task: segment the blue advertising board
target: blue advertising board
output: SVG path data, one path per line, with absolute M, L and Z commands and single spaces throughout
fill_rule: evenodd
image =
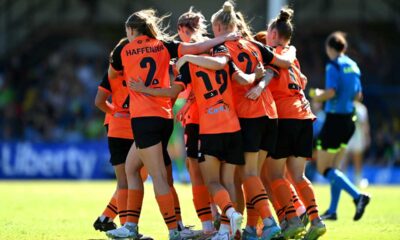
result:
M 0 178 L 5 179 L 103 179 L 113 177 L 113 170 L 109 162 L 109 153 L 106 141 L 96 141 L 94 142 L 70 143 L 42 143 L 14 142 L 0 143 Z

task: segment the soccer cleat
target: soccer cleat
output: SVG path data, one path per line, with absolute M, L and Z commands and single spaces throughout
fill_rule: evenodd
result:
M 216 231 L 212 231 L 210 232 L 204 232 L 199 236 L 195 239 L 198 240 L 209 240 L 218 232 Z
M 185 226 L 184 229 L 180 230 L 180 236 L 184 239 L 192 239 L 197 238 L 203 234 L 203 231 L 199 230 L 192 230 L 193 226 Z
M 169 240 L 181 240 L 186 239 L 181 236 L 181 232 L 179 231 L 174 231 L 172 235 L 171 233 L 169 236 Z M 189 237 L 188 239 L 190 239 Z
M 242 236 L 242 240 L 257 240 L 259 239 L 257 235 L 256 229 L 252 227 L 251 230 L 246 229 L 248 228 L 243 229 Z
M 280 238 L 281 233 L 281 229 L 274 221 L 274 224 L 270 226 L 264 226 L 262 232 L 261 239 L 266 240 L 276 239 Z
M 305 211 L 304 213 L 299 216 L 301 217 L 299 217 L 302 222 L 304 226 L 304 227 L 308 227 L 307 226 L 309 222 L 309 219 L 307 214 Z
M 133 226 L 125 224 L 125 225 L 119 228 L 112 230 L 107 231 L 106 233 L 107 237 L 115 239 L 116 238 L 127 238 L 140 239 L 140 237 L 138 233 L 138 229 L 137 226 Z
M 361 194 L 358 200 L 354 200 L 355 206 L 356 204 L 356 212 L 353 219 L 354 221 L 358 221 L 363 216 L 366 206 L 369 204 L 370 200 L 370 196 L 365 194 Z
M 105 218 L 104 221 L 101 221 L 100 218 L 99 216 L 93 224 L 94 229 L 97 230 L 104 232 L 118 228 L 117 227 L 117 225 L 112 221 L 110 222 L 108 217 Z
M 229 237 L 229 233 L 226 232 L 224 233 L 217 232 L 211 239 L 212 240 L 231 240 L 230 235 Z
M 239 213 L 237 212 L 233 212 L 230 218 L 230 225 L 232 233 L 232 234 L 234 237 L 234 239 L 241 239 L 241 231 L 240 231 L 243 220 L 243 216 Z
M 306 230 L 300 219 L 298 217 L 294 217 L 293 219 L 288 220 L 287 225 L 283 232 L 283 235 L 285 239 L 289 239 L 293 238 L 297 239 L 298 238 L 302 235 L 304 235 Z
M 326 227 L 322 220 L 321 220 L 316 223 L 317 224 L 312 224 L 309 229 L 304 238 L 304 240 L 317 240 L 318 238 L 326 233 Z
M 321 217 L 321 219 L 326 220 L 337 220 L 337 214 L 335 213 L 330 213 L 327 211 L 319 217 Z

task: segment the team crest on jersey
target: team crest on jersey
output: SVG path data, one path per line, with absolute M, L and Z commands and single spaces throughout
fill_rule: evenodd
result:
M 229 105 L 222 100 L 219 100 L 219 101 L 210 107 L 209 106 L 206 110 L 206 114 L 208 114 L 212 115 L 217 114 L 223 112 L 229 112 L 230 108 Z

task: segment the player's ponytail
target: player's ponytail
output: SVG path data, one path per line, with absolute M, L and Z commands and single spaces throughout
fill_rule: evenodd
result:
M 293 10 L 286 6 L 281 9 L 279 14 L 278 17 L 272 20 L 269 25 L 269 29 L 276 29 L 280 38 L 287 40 L 290 40 L 292 36 L 293 32 L 293 27 L 292 20 L 294 12 Z
M 240 12 L 236 12 L 237 23 L 237 27 L 243 38 L 247 39 L 248 40 L 254 40 L 252 34 L 251 29 L 249 25 L 245 19 L 244 15 Z
M 227 29 L 235 29 L 237 26 L 237 22 L 238 22 L 235 11 L 234 10 L 234 6 L 232 2 L 230 1 L 225 1 L 221 9 L 212 15 L 211 21 L 213 24 L 218 23 L 222 25 Z
M 160 17 L 156 17 L 156 11 L 153 9 L 146 9 L 134 13 L 129 16 L 125 23 L 125 27 L 135 29 L 139 33 L 143 35 L 153 38 L 161 40 L 169 40 L 170 36 L 164 32 L 167 29 L 162 26 L 162 23 L 165 18 L 169 17 L 169 15 L 164 15 Z

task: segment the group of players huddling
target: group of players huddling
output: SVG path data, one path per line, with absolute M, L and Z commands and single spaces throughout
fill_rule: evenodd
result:
M 111 52 L 109 68 L 99 87 L 95 102 L 97 107 L 105 112 L 111 161 L 116 173 L 117 183 L 116 191 L 103 213 L 93 225 L 98 230 L 105 231 L 109 238 L 143 238 L 138 229 L 144 193 L 143 181 L 149 173 L 151 177 L 158 206 L 169 232 L 169 239 L 317 239 L 326 232 L 326 227 L 320 216 L 311 182 L 304 175 L 306 160 L 312 157 L 314 116 L 304 92 L 307 81 L 296 58 L 296 49 L 290 45 L 293 28 L 291 21 L 294 10 L 286 7 L 281 9 L 280 14 L 268 24 L 268 29 L 253 36 L 242 14 L 236 11 L 232 3 L 228 1 L 212 16 L 211 22 L 214 38 L 208 38 L 204 15 L 191 9 L 179 17 L 177 30 L 181 42 L 166 34 L 161 26 L 165 16 L 157 17 L 155 11 L 150 9 L 138 11 L 129 16 L 125 23 L 126 35 Z M 202 231 L 195 231 L 182 224 L 179 199 L 173 184 L 171 162 L 167 149 L 168 142 L 173 130 L 173 104 L 180 93 L 188 100 L 177 116 L 185 128 L 187 164 L 192 184 L 193 203 L 202 225 Z M 244 207 L 247 215 L 246 227 L 242 229 Z M 118 214 L 122 226 L 118 228 L 113 220 Z M 217 217 L 221 221 L 218 230 L 213 222 Z M 357 211 L 363 213 L 365 206 L 359 204 Z M 269 201 L 279 220 L 274 219 Z M 321 90 L 312 96 L 317 97 L 325 93 Z M 174 76 L 173 82 L 170 77 L 172 71 Z

